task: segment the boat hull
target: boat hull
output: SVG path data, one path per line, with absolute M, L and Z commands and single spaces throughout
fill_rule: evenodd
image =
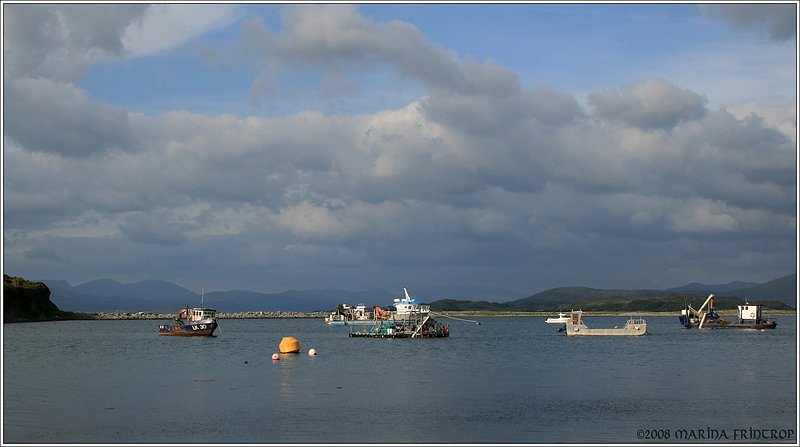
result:
M 571 320 L 569 319 L 571 318 L 551 318 L 553 317 L 545 319 L 547 320 L 544 321 L 549 324 L 564 324 Z
M 167 324 L 159 325 L 158 335 L 173 336 L 213 336 L 214 331 L 217 329 L 218 325 L 216 321 L 199 323 L 189 324 Z
M 426 317 L 425 319 L 408 322 L 380 322 L 372 326 L 350 332 L 349 337 L 370 338 L 442 338 L 449 337 L 449 328 L 430 317 Z
M 566 332 L 568 336 L 641 336 L 647 333 L 646 323 L 631 325 L 626 324 L 623 328 L 589 328 L 583 324 L 573 324 L 569 322 L 566 325 Z
M 557 317 L 548 317 L 545 321 L 545 323 L 552 324 L 561 324 L 561 325 L 565 324 L 573 319 L 573 315 L 577 315 L 578 317 L 582 314 L 582 310 L 576 311 L 572 310 L 569 314 L 563 312 L 559 312 Z
M 368 332 L 353 332 L 349 334 L 350 337 L 359 338 L 442 338 L 449 337 L 449 333 L 445 332 L 428 333 L 424 334 L 412 335 L 411 333 L 403 332 L 392 333 L 380 332 Z
M 333 326 L 371 326 L 375 324 L 375 320 L 353 320 L 349 321 L 333 321 L 327 322 L 328 325 Z
M 756 330 L 775 329 L 777 325 L 776 320 L 765 320 L 754 322 L 729 323 L 726 321 L 716 320 L 704 325 L 703 329 L 751 329 Z M 691 320 L 685 316 L 679 316 L 681 324 L 686 328 L 698 328 L 698 322 Z
M 770 329 L 775 329 L 777 325 L 773 320 L 769 322 L 755 323 L 735 323 L 723 324 L 708 326 L 704 327 L 704 329 L 751 329 L 755 330 Z

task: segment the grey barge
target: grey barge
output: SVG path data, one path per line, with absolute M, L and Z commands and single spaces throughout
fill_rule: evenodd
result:
M 646 321 L 641 318 L 630 318 L 622 328 L 590 328 L 585 325 L 582 320 L 582 313 L 573 311 L 570 320 L 566 322 L 566 332 L 568 336 L 641 336 L 647 334 L 647 328 Z

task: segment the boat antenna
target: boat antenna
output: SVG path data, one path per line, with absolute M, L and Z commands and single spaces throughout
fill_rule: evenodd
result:
M 203 305 L 204 292 L 204 288 L 202 288 L 201 291 L 201 307 L 205 307 Z

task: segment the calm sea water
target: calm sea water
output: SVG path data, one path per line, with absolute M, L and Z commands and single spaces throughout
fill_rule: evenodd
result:
M 220 335 L 213 338 L 157 337 L 157 321 L 83 321 L 11 324 L 3 325 L 3 443 L 613 443 L 650 443 L 662 438 L 660 442 L 705 442 L 700 435 L 720 443 L 733 442 L 736 430 L 789 430 L 794 434 L 783 442 L 797 443 L 797 338 L 795 317 L 782 317 L 774 331 L 684 330 L 675 317 L 647 317 L 649 337 L 567 337 L 540 318 L 480 318 L 481 325 L 443 319 L 451 327 L 450 339 L 349 339 L 347 328 L 328 327 L 320 319 L 220 320 Z M 295 336 L 301 343 L 303 353 L 270 360 L 283 336 Z M 625 317 L 585 317 L 589 327 L 611 327 L 624 324 Z M 319 353 L 313 358 L 305 353 L 312 347 Z

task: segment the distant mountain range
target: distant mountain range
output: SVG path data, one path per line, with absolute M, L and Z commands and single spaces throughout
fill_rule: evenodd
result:
M 679 292 L 702 293 L 702 294 L 713 293 L 724 293 L 740 291 L 759 286 L 759 283 L 752 283 L 736 281 L 725 284 L 718 284 L 708 285 L 695 282 L 679 287 L 668 289 L 668 291 Z
M 174 312 L 186 306 L 199 306 L 202 298 L 203 305 L 227 312 L 256 311 L 287 311 L 308 312 L 333 309 L 340 303 L 372 303 L 386 305 L 397 295 L 383 289 L 375 289 L 353 292 L 336 289 L 313 289 L 300 291 L 294 290 L 270 294 L 241 290 L 210 292 L 202 295 L 167 281 L 151 280 L 128 284 L 124 284 L 108 279 L 101 279 L 74 286 L 63 280 L 42 280 L 51 291 L 51 299 L 59 308 L 80 312 L 136 312 L 140 311 L 163 312 Z
M 497 310 L 550 311 L 575 308 L 587 310 L 603 310 L 607 307 L 619 310 L 648 310 L 658 307 L 670 310 L 682 307 L 687 300 L 698 305 L 711 293 L 740 301 L 747 299 L 753 302 L 770 303 L 771 308 L 797 308 L 796 280 L 798 275 L 794 274 L 761 284 L 737 282 L 713 285 L 694 283 L 666 290 L 605 290 L 582 287 L 563 287 L 551 289 L 517 300 L 502 302 L 468 299 L 438 299 L 433 301 L 411 291 L 420 301 L 431 304 L 432 310 Z M 51 300 L 61 309 L 76 312 L 136 312 L 140 311 L 163 312 L 174 312 L 185 306 L 198 306 L 202 295 L 167 281 L 153 280 L 124 284 L 108 279 L 100 279 L 74 286 L 63 280 L 42 280 L 51 291 Z M 387 306 L 401 294 L 382 289 L 373 289 L 353 292 L 337 289 L 310 289 L 268 294 L 242 290 L 210 292 L 202 296 L 203 305 L 227 312 L 256 311 L 294 311 L 303 312 L 332 310 L 340 303 Z M 489 296 L 503 296 L 509 292 L 498 289 L 486 289 Z
M 797 274 L 792 274 L 761 284 L 737 282 L 733 282 L 723 285 L 706 285 L 694 283 L 675 289 L 669 289 L 673 291 L 690 292 L 699 293 L 707 295 L 713 293 L 720 295 L 724 295 L 735 296 L 752 300 L 773 300 L 783 302 L 792 306 L 796 307 L 798 303 L 797 286 Z
M 598 311 L 666 311 L 680 309 L 687 303 L 699 307 L 711 292 L 717 296 L 716 303 L 718 309 L 735 309 L 736 305 L 746 300 L 763 305 L 768 309 L 782 310 L 797 309 L 797 275 L 793 274 L 762 284 L 736 282 L 720 285 L 707 285 L 696 283 L 665 290 L 606 290 L 583 287 L 563 287 L 550 289 L 534 295 L 513 301 L 502 303 L 479 301 L 440 300 L 431 303 L 431 308 L 439 311 L 472 310 L 556 311 L 575 309 Z

